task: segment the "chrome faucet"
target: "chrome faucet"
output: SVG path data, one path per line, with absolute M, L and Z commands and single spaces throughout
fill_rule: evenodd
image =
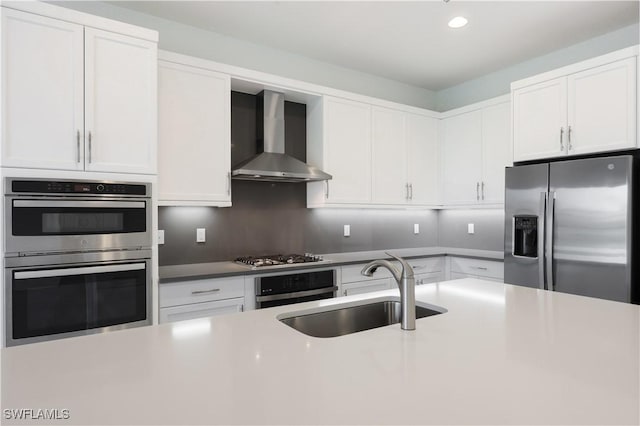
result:
M 413 270 L 409 263 L 402 258 L 386 253 L 389 256 L 399 261 L 401 266 L 401 270 L 388 260 L 375 260 L 369 263 L 362 269 L 361 274 L 367 276 L 371 277 L 379 267 L 384 267 L 391 272 L 399 287 L 401 299 L 401 328 L 404 330 L 415 330 L 416 313 L 415 306 L 415 282 Z

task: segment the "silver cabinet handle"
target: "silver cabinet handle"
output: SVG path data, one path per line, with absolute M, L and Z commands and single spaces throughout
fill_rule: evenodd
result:
M 231 172 L 228 172 L 227 175 L 228 184 L 227 189 L 227 194 L 230 195 L 231 195 Z
M 412 200 L 413 198 L 413 190 L 412 183 L 410 183 L 409 186 L 409 199 Z
M 480 184 L 481 183 L 477 182 L 476 189 L 477 197 L 476 197 L 478 202 L 480 199 L 479 188 L 480 190 Z
M 91 163 L 92 161 L 92 133 L 90 130 L 88 133 L 88 162 Z
M 568 126 L 567 136 L 568 142 L 568 150 L 571 151 L 572 149 L 571 136 L 572 130 L 571 126 Z
M 481 196 L 482 200 L 485 200 L 485 184 L 483 181 L 481 184 Z
M 560 150 L 563 151 L 564 151 L 564 146 L 563 142 L 564 136 L 564 127 L 561 127 L 560 132 Z
M 215 289 L 204 290 L 200 290 L 192 291 L 191 294 L 194 295 L 201 295 L 215 293 L 220 291 L 220 289 L 218 288 L 213 288 Z
M 410 199 L 409 190 L 409 183 L 406 183 L 405 186 L 405 199 L 408 200 Z
M 241 305 L 240 306 L 240 312 L 244 312 L 244 304 L 243 304 Z
M 80 163 L 80 132 L 81 131 L 77 130 L 76 138 L 77 158 L 76 162 L 79 163 Z
M 472 267 L 472 268 L 480 270 L 485 270 L 485 271 L 489 269 L 487 267 L 473 266 Z
M 329 181 L 327 181 L 329 180 L 325 181 L 326 188 L 325 189 L 325 199 L 328 199 L 329 197 Z

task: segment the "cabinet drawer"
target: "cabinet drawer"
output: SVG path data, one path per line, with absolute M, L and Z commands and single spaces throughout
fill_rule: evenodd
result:
M 391 288 L 391 279 L 386 278 L 384 279 L 380 279 L 357 282 L 342 285 L 341 296 L 347 296 L 372 292 L 376 291 L 387 290 Z
M 414 271 L 415 275 L 434 272 L 438 272 L 443 270 L 443 265 L 444 261 L 443 257 L 431 257 L 429 258 L 411 259 L 407 259 L 408 263 L 410 264 Z
M 454 272 L 481 277 L 494 278 L 502 281 L 504 274 L 503 262 L 478 259 L 467 258 L 451 257 L 450 261 L 451 263 L 451 267 L 452 278 Z
M 341 267 L 341 283 L 360 282 L 379 279 L 384 278 L 391 278 L 391 273 L 385 268 L 378 268 L 373 277 L 367 277 L 361 274 L 362 270 L 367 263 L 360 264 Z
M 232 313 L 241 312 L 244 310 L 244 298 L 235 298 L 231 299 L 221 300 L 207 302 L 162 308 L 159 311 L 159 322 L 163 323 L 208 317 Z
M 415 277 L 415 281 L 416 285 L 420 285 L 442 281 L 444 278 L 442 272 L 432 272 L 430 273 L 416 274 Z
M 240 297 L 244 297 L 244 277 L 234 277 L 232 278 L 208 279 L 168 283 L 159 285 L 159 303 L 161 308 L 165 307 L 174 306 Z

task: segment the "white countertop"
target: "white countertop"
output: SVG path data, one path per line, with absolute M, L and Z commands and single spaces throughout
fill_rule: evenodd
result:
M 248 266 L 229 261 L 224 261 L 192 264 L 166 265 L 159 268 L 160 283 L 166 282 L 192 279 L 213 278 L 232 276 L 269 273 L 281 270 L 291 271 L 331 266 L 338 266 L 355 263 L 367 262 L 372 260 L 389 258 L 386 252 L 399 256 L 408 258 L 451 255 L 496 260 L 504 260 L 504 252 L 496 251 L 472 249 L 443 247 L 427 247 L 423 248 L 410 248 L 324 254 L 320 255 L 329 263 L 308 263 L 288 265 L 283 269 L 274 268 L 260 268 L 252 269 Z
M 417 330 L 408 333 L 395 325 L 335 338 L 313 338 L 302 334 L 275 319 L 278 314 L 332 304 L 342 304 L 368 298 L 399 294 L 395 290 L 228 315 L 2 349 L 2 408 L 69 409 L 70 419 L 56 424 L 515 424 L 640 424 L 640 306 L 569 295 L 473 279 L 465 279 L 416 287 L 417 300 L 448 308 L 447 313 L 417 320 Z

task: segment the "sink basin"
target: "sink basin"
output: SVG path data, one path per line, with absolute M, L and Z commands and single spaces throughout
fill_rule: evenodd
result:
M 401 319 L 401 305 L 399 300 L 387 299 L 383 300 L 375 299 L 356 304 L 330 306 L 321 311 L 313 310 L 289 313 L 281 315 L 277 318 L 285 324 L 304 334 L 315 337 L 335 337 L 399 323 Z M 447 312 L 446 309 L 432 305 L 416 303 L 416 319 L 423 318 Z

